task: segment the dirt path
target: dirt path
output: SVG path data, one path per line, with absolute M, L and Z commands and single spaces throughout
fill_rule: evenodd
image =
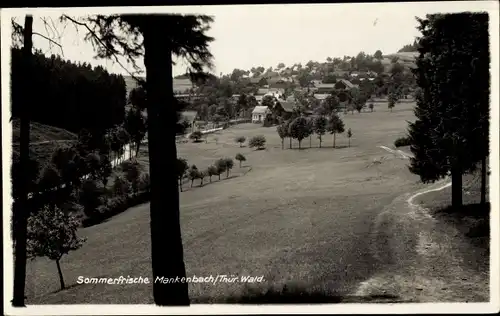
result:
M 362 296 L 371 295 L 396 295 L 405 301 L 422 302 L 484 302 L 489 300 L 489 271 L 483 271 L 479 273 L 469 268 L 462 254 L 474 251 L 473 246 L 452 226 L 435 219 L 426 208 L 414 203 L 417 197 L 430 192 L 443 190 L 451 185 L 447 178 L 411 195 L 406 194 L 395 199 L 377 219 L 374 232 L 372 249 L 375 258 L 386 266 L 384 271 L 361 283 L 354 294 Z M 389 254 L 378 251 L 387 248 L 391 249 Z M 382 249 L 380 244 L 389 245 Z

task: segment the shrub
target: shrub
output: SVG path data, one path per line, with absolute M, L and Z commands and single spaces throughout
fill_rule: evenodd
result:
M 93 216 L 96 212 L 98 207 L 103 203 L 104 188 L 101 186 L 99 186 L 97 182 L 89 179 L 84 181 L 82 188 L 79 194 L 79 203 L 83 206 L 85 215 L 89 217 Z
M 235 157 L 235 159 L 239 161 L 239 166 L 241 169 L 241 165 L 243 161 L 246 161 L 246 157 L 240 153 L 238 153 Z
M 401 137 L 397 139 L 396 139 L 394 143 L 395 147 L 400 147 L 407 146 L 411 145 L 409 137 Z
M 115 196 L 120 196 L 127 195 L 130 191 L 130 184 L 127 180 L 127 179 L 122 176 L 116 175 L 114 178 L 113 186 L 112 187 L 112 191 Z
M 201 139 L 203 135 L 202 135 L 201 131 L 194 131 L 194 132 L 190 134 L 189 138 L 193 140 L 195 142 L 201 141 L 199 140 Z
M 249 147 L 252 148 L 263 149 L 265 145 L 266 141 L 265 137 L 262 135 L 259 135 L 252 137 L 249 142 Z
M 145 192 L 150 191 L 150 177 L 149 173 L 145 173 L 141 175 L 139 182 L 139 189 L 141 192 Z
M 138 162 L 127 161 L 122 164 L 122 168 L 125 173 L 125 177 L 128 182 L 130 183 L 132 190 L 133 194 L 137 194 L 139 189 L 139 184 L 141 173 L 141 171 Z

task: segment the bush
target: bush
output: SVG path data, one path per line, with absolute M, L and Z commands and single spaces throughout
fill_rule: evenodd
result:
M 395 147 L 399 147 L 408 146 L 411 144 L 410 141 L 409 137 L 401 137 L 397 139 L 396 139 L 394 143 Z
M 109 199 L 105 205 L 102 205 L 97 208 L 97 212 L 92 217 L 88 217 L 83 220 L 83 226 L 87 227 L 98 224 L 111 217 L 118 214 L 123 212 L 132 207 L 148 202 L 150 199 L 150 191 L 145 191 L 138 194 L 132 195 L 116 196 Z
M 249 142 L 249 147 L 252 148 L 263 149 L 265 145 L 266 141 L 265 137 L 262 135 L 259 135 L 252 137 Z
M 195 142 L 199 142 L 203 135 L 201 132 L 202 131 L 194 131 L 194 132 L 190 134 L 189 138 L 191 139 Z
M 119 196 L 126 195 L 130 192 L 130 189 L 131 185 L 130 184 L 125 177 L 116 175 L 114 178 L 113 186 L 112 187 L 112 191 L 115 196 Z
M 141 192 L 145 192 L 150 191 L 150 177 L 149 173 L 145 173 L 141 175 L 139 182 L 139 189 Z

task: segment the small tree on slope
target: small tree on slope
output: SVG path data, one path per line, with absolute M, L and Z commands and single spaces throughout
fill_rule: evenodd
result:
M 61 257 L 71 251 L 79 249 L 87 239 L 77 237 L 76 232 L 80 224 L 79 220 L 74 216 L 56 206 L 45 206 L 36 213 L 32 215 L 28 220 L 28 233 L 27 252 L 31 258 L 40 257 L 44 256 L 56 262 L 58 271 L 61 289 L 65 289 L 65 284 L 60 262 Z
M 339 133 L 343 133 L 345 130 L 345 126 L 342 120 L 336 113 L 332 113 L 329 118 L 328 124 L 327 127 L 327 131 L 331 134 L 333 134 L 333 148 L 335 148 L 336 144 L 336 134 Z

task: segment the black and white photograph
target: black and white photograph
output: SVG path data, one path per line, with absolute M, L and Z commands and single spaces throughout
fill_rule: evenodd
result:
M 499 312 L 499 96 L 499 4 L 495 1 L 436 2 L 287 4 L 73 8 L 10 8 L 1 10 L 3 219 L 4 225 L 4 306 L 7 315 L 352 313 Z

